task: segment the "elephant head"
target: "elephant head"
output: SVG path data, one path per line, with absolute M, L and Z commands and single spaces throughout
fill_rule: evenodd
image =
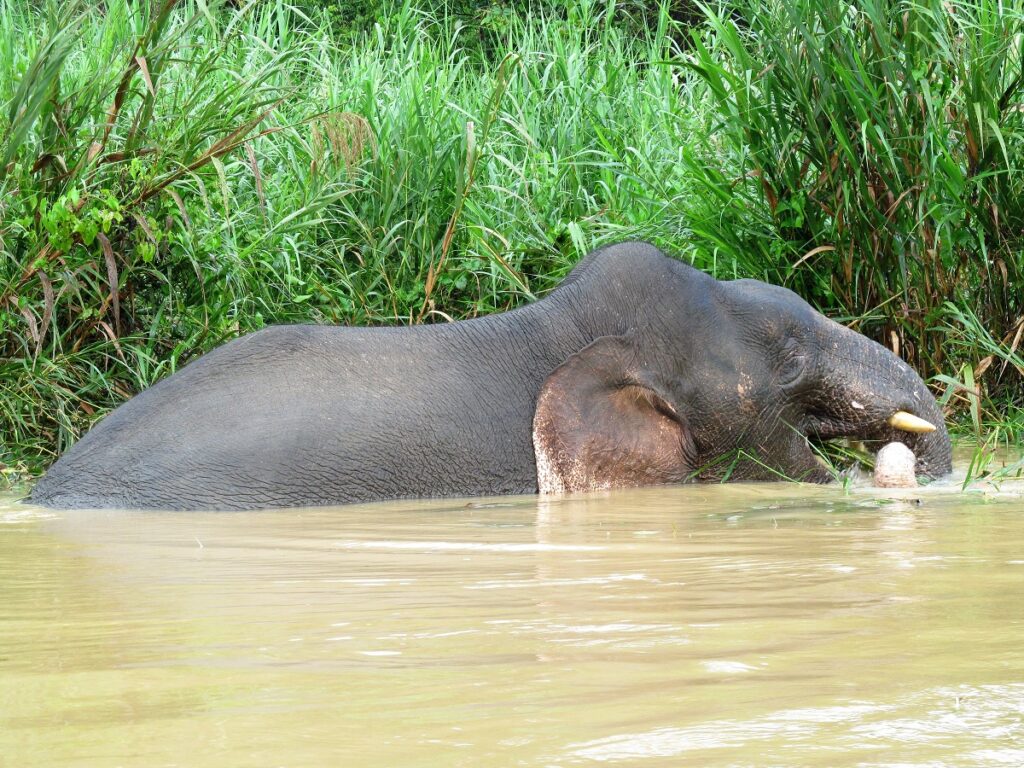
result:
M 918 475 L 936 477 L 951 471 L 951 448 L 942 413 L 923 381 L 904 361 L 880 345 L 818 313 L 791 291 L 754 280 L 718 281 L 678 263 L 671 279 L 675 305 L 658 296 L 659 313 L 647 321 L 632 321 L 624 333 L 599 337 L 549 374 L 538 397 L 532 429 L 540 492 L 559 492 L 709 479 L 758 480 L 788 478 L 822 483 L 834 477 L 817 459 L 814 442 L 847 436 L 877 447 L 899 440 L 915 451 Z

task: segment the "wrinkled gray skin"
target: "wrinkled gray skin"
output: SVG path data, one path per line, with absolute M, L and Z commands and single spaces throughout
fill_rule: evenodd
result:
M 918 473 L 934 477 L 950 471 L 950 444 L 938 406 L 919 377 L 900 359 L 876 343 L 821 316 L 791 291 L 750 280 L 719 282 L 643 243 L 622 243 L 591 253 L 547 298 L 512 312 L 444 325 L 386 328 L 274 326 L 223 345 L 116 409 L 52 466 L 31 492 L 31 503 L 69 508 L 244 509 L 334 504 L 399 498 L 531 493 L 539 489 L 531 429 L 539 394 L 555 369 L 565 372 L 549 400 L 580 415 L 591 411 L 572 405 L 574 369 L 586 370 L 588 397 L 613 396 L 627 386 L 642 394 L 624 399 L 668 424 L 672 469 L 613 479 L 605 485 L 633 485 L 689 478 L 772 479 L 776 470 L 795 478 L 822 482 L 830 477 L 815 461 L 807 438 L 853 437 L 882 444 L 899 439 L 915 451 Z M 892 430 L 884 422 L 895 410 L 909 411 L 939 426 L 936 432 L 918 436 Z M 574 432 L 591 424 L 562 423 L 559 441 L 616 440 L 616 425 L 592 425 L 609 434 L 593 440 Z M 590 366 L 588 355 L 610 344 L 603 337 L 618 337 L 611 346 L 622 359 L 604 355 L 600 366 Z

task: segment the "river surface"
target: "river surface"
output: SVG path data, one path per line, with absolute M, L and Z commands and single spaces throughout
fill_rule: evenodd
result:
M 1018 488 L 964 493 L 952 482 L 909 492 L 786 484 L 693 486 L 615 492 L 541 501 L 534 497 L 395 503 L 295 511 L 244 513 L 47 512 L 0 497 L 0 766 L 189 766 L 356 766 L 824 766 L 1024 767 L 1024 503 Z

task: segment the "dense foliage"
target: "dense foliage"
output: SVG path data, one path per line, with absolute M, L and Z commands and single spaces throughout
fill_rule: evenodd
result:
M 278 2 L 259 2 L 211 15 L 201 5 L 168 0 L 151 15 L 145 4 L 111 0 L 101 13 L 92 7 L 38 13 L 28 1 L 3 0 L 0 101 L 7 103 L 0 190 L 4 208 L 0 237 L 0 423 L 5 463 L 39 469 L 110 407 L 222 340 L 272 322 L 364 323 L 438 321 L 506 308 L 543 292 L 598 240 L 657 233 L 676 240 L 656 219 L 685 182 L 675 170 L 679 147 L 693 131 L 676 82 L 668 68 L 634 66 L 665 54 L 653 42 L 622 33 L 586 5 L 544 25 L 518 16 L 508 25 L 507 50 L 497 53 L 463 45 L 477 37 L 411 12 L 390 15 L 355 44 L 336 44 L 330 24 Z
M 548 290 L 583 253 L 604 242 L 642 236 L 722 277 L 750 275 L 789 285 L 823 309 L 902 351 L 981 424 L 1015 417 L 1021 396 L 1021 176 L 1021 7 L 978 0 L 957 4 L 768 2 L 703 13 L 684 3 L 385 3 L 372 20 L 344 16 L 357 5 L 254 0 L 218 6 L 191 0 L 91 4 L 0 0 L 0 470 L 38 471 L 108 409 L 202 352 L 239 333 L 280 322 L 385 323 L 439 322 L 512 307 Z
M 768 0 L 744 6 L 739 16 L 710 15 L 708 26 L 692 29 L 693 49 L 684 61 L 707 86 L 721 147 L 704 147 L 692 166 L 702 192 L 683 201 L 696 247 L 733 258 L 743 271 L 790 287 L 827 312 L 853 320 L 860 331 L 891 345 L 926 374 L 945 372 L 942 381 L 968 394 L 988 368 L 989 393 L 1002 407 L 1020 404 L 1024 359 L 1016 353 L 1024 324 L 1024 55 L 1024 4 L 997 0 L 839 3 L 820 0 Z M 972 398 L 976 420 L 980 419 L 980 398 Z

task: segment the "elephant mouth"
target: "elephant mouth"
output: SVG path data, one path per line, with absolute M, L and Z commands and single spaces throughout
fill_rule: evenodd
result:
M 921 479 L 932 479 L 948 471 L 948 467 L 934 466 L 943 464 L 932 457 L 934 438 L 939 427 L 927 420 L 906 411 L 895 411 L 887 416 L 879 415 L 873 419 L 856 423 L 824 418 L 811 418 L 803 431 L 806 446 L 829 479 L 841 477 L 853 467 L 863 464 L 873 465 L 875 457 L 882 448 L 891 443 L 901 443 L 911 450 L 916 458 L 915 474 Z
M 887 434 L 903 435 L 910 439 L 917 439 L 916 436 L 932 433 L 937 430 L 936 425 L 907 411 L 897 410 L 886 416 L 880 415 L 875 417 L 854 421 L 826 417 L 810 416 L 805 430 L 808 436 L 826 440 L 844 437 L 848 438 L 869 439 Z
M 875 455 L 890 443 L 901 443 L 912 452 L 906 472 L 926 482 L 950 473 L 950 442 L 943 423 L 933 424 L 919 416 L 908 420 L 891 411 L 848 421 L 833 417 L 804 416 L 802 422 L 781 420 L 782 429 L 776 428 L 746 442 L 746 447 L 738 445 L 726 452 L 698 454 L 696 463 L 700 468 L 690 477 L 704 481 L 749 480 L 788 480 L 816 483 L 827 483 L 848 478 L 861 466 L 876 469 Z

